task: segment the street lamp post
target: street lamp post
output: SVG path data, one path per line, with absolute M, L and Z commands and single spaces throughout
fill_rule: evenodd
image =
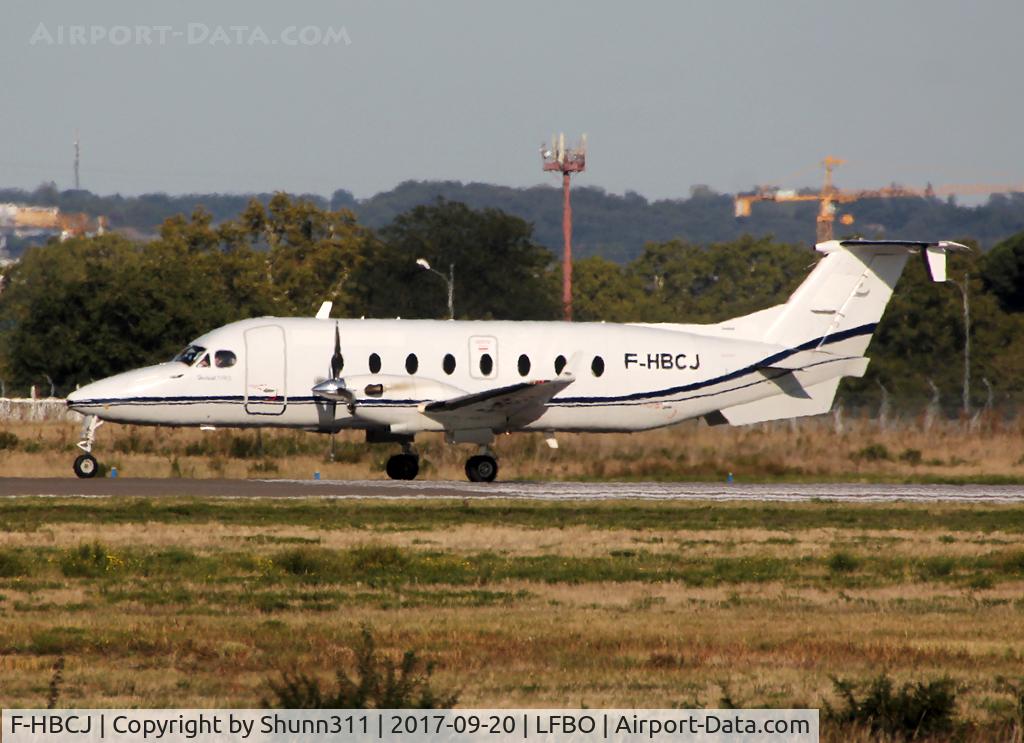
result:
M 443 273 L 432 268 L 426 259 L 420 258 L 415 262 L 418 266 L 439 276 L 444 280 L 447 286 L 447 298 L 449 319 L 454 319 L 454 263 L 449 263 L 449 271 L 447 276 Z
M 969 272 L 965 272 L 962 283 L 952 278 L 947 280 L 958 288 L 962 296 L 964 327 L 964 366 L 963 375 L 962 406 L 965 417 L 970 417 L 970 317 L 969 294 Z

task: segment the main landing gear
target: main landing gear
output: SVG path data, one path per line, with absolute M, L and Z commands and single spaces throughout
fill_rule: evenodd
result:
M 494 457 L 487 452 L 470 457 L 467 461 L 465 467 L 465 471 L 468 479 L 472 482 L 491 482 L 495 480 L 498 472 L 498 466 Z
M 399 480 L 412 480 L 416 478 L 419 470 L 419 459 L 417 454 L 413 450 L 410 442 L 402 442 L 403 452 L 390 457 L 386 465 L 386 471 L 390 479 Z
M 402 452 L 391 456 L 386 463 L 386 473 L 391 480 L 412 480 L 416 478 L 419 472 L 419 458 L 412 447 L 411 442 L 402 442 Z M 498 465 L 495 458 L 489 448 L 481 445 L 480 453 L 468 459 L 465 466 L 466 476 L 470 482 L 492 482 L 496 479 L 498 471 Z
M 490 430 L 475 430 L 466 432 L 446 432 L 446 441 L 450 444 L 477 444 L 479 448 L 478 453 L 467 460 L 465 467 L 467 479 L 472 482 L 494 482 L 498 473 L 498 464 L 490 447 L 493 442 L 494 436 Z M 386 466 L 386 473 L 392 480 L 414 480 L 419 472 L 419 458 L 413 448 L 413 436 L 367 431 L 367 439 L 368 443 L 401 443 L 402 452 L 389 457 Z
M 92 414 L 84 418 L 81 432 L 82 440 L 76 445 L 85 453 L 74 459 L 73 469 L 78 478 L 90 478 L 95 477 L 99 470 L 98 460 L 90 453 L 95 440 L 96 429 L 104 422 Z

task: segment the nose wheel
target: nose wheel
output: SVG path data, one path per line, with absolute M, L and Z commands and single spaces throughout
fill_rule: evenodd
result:
M 498 466 L 496 460 L 490 454 L 481 454 L 469 458 L 465 466 L 466 475 L 469 480 L 473 482 L 491 482 L 495 480 L 498 472 Z
M 97 460 L 90 454 L 82 454 L 76 458 L 73 464 L 73 469 L 78 478 L 90 478 L 95 477 L 98 471 L 99 467 Z

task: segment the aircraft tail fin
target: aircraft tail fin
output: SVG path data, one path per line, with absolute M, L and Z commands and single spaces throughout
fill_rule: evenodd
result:
M 760 340 L 792 348 L 819 349 L 828 344 L 828 351 L 845 356 L 862 356 L 892 294 L 893 289 L 910 255 L 918 252 L 923 256 L 932 281 L 946 281 L 946 253 L 952 250 L 968 250 L 966 246 L 951 242 L 833 240 L 815 246 L 825 256 L 785 303 L 766 316 Z
M 915 253 L 922 254 L 931 279 L 937 282 L 946 281 L 946 254 L 952 250 L 967 250 L 966 246 L 949 242 L 876 241 L 852 240 L 820 243 L 815 248 L 825 256 L 785 303 L 727 322 L 731 329 L 748 338 L 777 345 L 792 350 L 785 360 L 757 370 L 778 387 L 779 394 L 717 411 L 706 418 L 710 424 L 729 423 L 735 425 L 826 413 L 830 410 L 840 379 L 845 376 L 864 376 L 868 361 L 864 354 L 908 258 Z

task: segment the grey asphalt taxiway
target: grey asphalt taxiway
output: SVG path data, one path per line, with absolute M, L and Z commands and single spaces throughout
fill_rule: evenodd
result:
M 537 500 L 600 500 L 623 499 L 716 501 L 720 500 L 793 502 L 819 500 L 858 502 L 885 501 L 1024 503 L 1024 485 L 927 485 L 839 483 L 793 484 L 602 482 L 498 482 L 486 484 L 455 481 L 407 481 L 372 480 L 356 481 L 310 480 L 248 480 L 113 478 L 85 480 L 70 478 L 0 478 L 0 497 L 36 496 L 73 497 L 334 498 L 339 499 L 372 498 L 382 499 L 425 498 L 459 499 L 483 498 Z

